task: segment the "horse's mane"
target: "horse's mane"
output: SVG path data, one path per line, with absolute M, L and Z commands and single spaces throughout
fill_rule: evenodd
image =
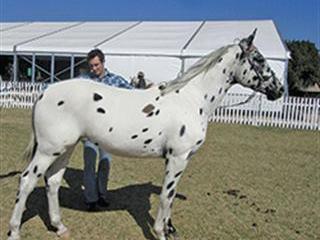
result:
M 220 58 L 220 57 L 226 53 L 228 49 L 231 45 L 227 45 L 216 50 L 203 57 L 200 59 L 195 63 L 184 73 L 173 80 L 168 82 L 164 85 L 162 87 L 161 94 L 164 95 L 173 91 L 181 89 L 183 87 L 191 80 L 196 76 L 201 73 L 205 71 L 206 72 L 216 64 Z

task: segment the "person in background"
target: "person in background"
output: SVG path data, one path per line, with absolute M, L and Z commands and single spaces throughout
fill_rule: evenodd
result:
M 84 150 L 83 154 L 84 158 L 84 172 L 83 176 L 84 192 L 84 196 L 88 211 L 94 211 L 101 207 L 108 207 L 109 203 L 107 197 L 107 185 L 109 176 L 111 159 L 111 155 L 87 139 L 84 142 Z M 110 72 L 104 67 L 105 63 L 105 57 L 102 51 L 98 49 L 94 49 L 87 54 L 87 60 L 90 71 L 87 75 L 81 75 L 82 78 L 86 78 L 112 86 L 123 88 L 132 89 L 133 87 L 124 79 L 120 76 Z M 96 163 L 97 155 L 99 159 L 98 169 L 96 173 Z
M 137 76 L 132 78 L 131 81 L 131 85 L 138 89 L 146 89 L 151 87 L 152 85 L 153 87 L 153 83 L 152 83 L 148 80 L 145 78 L 145 76 L 144 72 L 140 71 L 137 74 Z

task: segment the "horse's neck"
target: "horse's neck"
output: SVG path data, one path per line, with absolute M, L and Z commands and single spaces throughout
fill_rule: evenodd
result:
M 202 73 L 197 76 L 185 87 L 190 89 L 188 90 L 194 92 L 194 93 L 200 101 L 200 103 L 205 110 L 208 115 L 211 115 L 215 109 L 219 106 L 228 89 L 232 86 L 233 82 L 233 77 L 235 72 L 235 68 L 234 59 L 233 59 L 227 55 L 232 53 L 226 53 L 223 57 L 222 63 L 218 63 L 210 69 Z

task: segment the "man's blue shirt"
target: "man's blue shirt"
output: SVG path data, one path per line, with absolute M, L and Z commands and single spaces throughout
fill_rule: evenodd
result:
M 92 73 L 90 73 L 86 75 L 81 75 L 81 77 L 88 79 L 94 80 L 95 81 L 104 83 L 108 85 L 117 87 L 122 88 L 133 89 L 133 85 L 132 87 L 125 79 L 118 75 L 114 74 L 110 72 L 105 69 L 105 74 L 104 76 L 100 78 L 95 75 Z

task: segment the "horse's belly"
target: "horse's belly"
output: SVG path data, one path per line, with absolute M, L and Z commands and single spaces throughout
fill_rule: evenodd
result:
M 142 146 L 139 144 L 126 144 L 116 143 L 111 141 L 101 142 L 99 145 L 101 148 L 110 153 L 113 154 L 120 156 L 129 157 L 158 157 L 162 155 L 163 149 L 162 145 L 160 144 L 153 144 L 149 146 L 144 145 Z

